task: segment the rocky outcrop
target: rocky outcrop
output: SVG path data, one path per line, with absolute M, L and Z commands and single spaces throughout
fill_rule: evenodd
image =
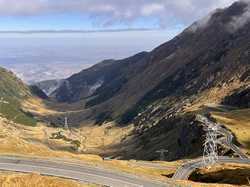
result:
M 224 104 L 237 107 L 244 108 L 250 108 L 250 87 L 246 88 L 242 88 L 236 91 L 232 95 L 228 96 L 224 99 L 223 104 Z

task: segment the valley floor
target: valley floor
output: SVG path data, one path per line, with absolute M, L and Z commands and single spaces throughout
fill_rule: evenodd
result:
M 160 180 L 165 180 L 165 175 L 172 175 L 180 164 L 181 163 L 176 162 L 170 163 L 158 163 L 157 165 L 162 167 L 156 167 L 148 166 L 147 164 L 134 161 L 108 160 L 104 160 L 100 156 L 88 154 L 84 154 L 78 153 L 74 146 L 70 142 L 69 137 L 73 138 L 72 135 L 67 136 L 68 132 L 64 133 L 66 136 L 61 139 L 51 139 L 49 138 L 53 132 L 64 132 L 64 129 L 57 129 L 46 127 L 41 124 L 36 127 L 29 127 L 13 123 L 3 118 L 0 118 L 0 154 L 3 155 L 20 156 L 24 155 L 26 157 L 38 157 L 45 158 L 43 157 L 55 158 L 59 158 L 71 162 L 73 161 L 86 163 L 91 165 L 103 167 L 111 169 L 130 173 L 142 176 L 153 178 L 157 178 Z
M 47 127 L 40 123 L 37 127 L 29 127 L 13 123 L 3 118 L 0 118 L 0 151 L 1 155 L 23 155 L 33 157 L 44 157 L 64 159 L 71 162 L 81 162 L 100 167 L 108 168 L 108 169 L 131 173 L 137 175 L 145 177 L 178 184 L 183 185 L 201 186 L 201 183 L 186 182 L 182 181 L 175 182 L 170 179 L 179 166 L 186 161 L 170 162 L 157 162 L 137 161 L 133 160 L 127 161 L 107 159 L 103 160 L 103 158 L 95 155 L 81 154 L 70 150 L 70 142 L 67 149 L 62 146 L 67 146 L 67 142 L 71 136 L 64 129 Z M 2 173 L 0 175 L 0 181 L 7 185 L 11 186 L 12 180 L 21 186 L 29 186 L 29 181 L 31 185 L 36 180 L 41 181 L 41 186 L 47 182 L 52 180 L 51 184 L 60 184 L 65 181 L 57 178 L 43 177 L 37 174 L 24 174 Z M 50 139 L 50 138 L 54 132 L 61 132 L 66 136 L 61 139 Z M 62 186 L 67 186 L 67 184 L 72 184 L 71 186 L 78 186 L 80 185 L 72 181 L 68 181 Z M 202 184 L 202 186 L 214 186 L 209 184 Z M 102 130 L 100 129 L 95 131 L 100 132 Z M 213 185 L 218 187 L 218 183 Z M 10 182 L 6 184 L 6 180 Z M 226 168 L 227 166 L 222 167 Z
M 242 166 L 242 172 L 238 173 L 240 166 L 235 166 L 229 165 L 219 166 L 212 170 L 199 170 L 191 176 L 191 180 L 196 181 L 195 183 L 188 181 L 172 181 L 171 177 L 182 163 L 188 160 L 181 160 L 174 162 L 158 162 L 127 160 L 116 160 L 111 157 L 105 157 L 105 155 L 112 155 L 116 150 L 114 145 L 122 145 L 121 143 L 132 135 L 135 128 L 131 125 L 124 127 L 119 127 L 112 122 L 100 126 L 92 125 L 84 125 L 77 128 L 56 128 L 44 123 L 39 123 L 34 127 L 17 124 L 10 121 L 4 118 L 0 118 L 0 155 L 17 155 L 21 156 L 57 158 L 64 159 L 71 161 L 77 160 L 91 165 L 134 174 L 148 178 L 171 182 L 182 185 L 200 186 L 201 184 L 196 182 L 207 182 L 207 178 L 210 177 L 212 182 L 221 183 L 220 186 L 224 186 L 223 183 L 234 184 L 243 184 L 243 183 L 234 181 L 229 175 L 237 176 L 238 174 L 243 175 L 248 174 L 250 170 L 249 166 Z M 211 113 L 213 118 L 222 123 L 235 135 L 237 141 L 246 153 L 250 154 L 250 133 L 250 109 L 235 109 L 213 104 L 205 104 L 191 110 L 203 110 Z M 36 98 L 32 98 L 23 102 L 23 108 L 29 112 L 41 116 L 61 116 L 65 116 L 66 114 L 80 112 L 74 110 L 65 112 L 48 108 L 43 101 Z M 6 180 L 10 178 L 10 181 L 14 180 L 24 186 L 23 180 L 36 178 L 42 180 L 53 180 L 50 178 L 44 178 L 38 175 L 9 174 L 3 173 L 0 177 L 1 182 L 1 176 Z M 225 172 L 229 179 L 222 180 Z M 244 177 L 244 185 L 247 185 L 248 178 Z M 212 186 L 212 184 L 203 184 L 201 186 Z M 219 186 L 219 184 L 213 184 L 215 186 Z M 80 184 L 73 184 L 72 182 L 72 186 Z M 103 157 L 97 156 L 102 155 Z
M 71 159 L 77 159 L 92 164 L 134 174 L 162 180 L 169 180 L 174 173 L 184 160 L 181 160 L 177 162 L 143 162 L 130 160 L 130 161 L 113 160 L 112 157 L 103 158 L 95 155 L 111 155 L 115 151 L 113 145 L 118 145 L 131 135 L 134 129 L 133 125 L 125 127 L 118 127 L 113 123 L 107 123 L 101 126 L 86 125 L 76 128 L 67 129 L 50 127 L 45 124 L 40 123 L 35 127 L 31 127 L 15 124 L 8 125 L 9 121 L 0 118 L 0 139 L 1 147 L 0 152 L 3 154 L 15 154 L 35 156 L 45 157 L 49 156 L 50 158 L 57 157 Z M 222 123 L 234 134 L 238 142 L 245 152 L 249 154 L 250 150 L 249 144 L 250 140 L 250 116 L 249 109 L 244 109 L 240 110 L 229 108 L 215 104 L 206 104 L 198 107 L 198 110 L 204 110 L 211 113 L 213 118 Z M 28 111 L 41 116 L 52 115 L 64 115 L 67 113 L 61 111 L 49 109 L 41 100 L 33 98 L 23 103 L 23 107 L 27 109 Z M 192 180 L 200 182 L 207 182 L 202 180 L 213 171 L 207 170 L 202 170 L 204 176 L 199 178 L 191 177 Z M 217 168 L 217 176 L 223 176 L 223 171 Z M 219 177 L 214 182 L 223 183 L 222 179 Z M 237 175 L 237 168 L 229 173 L 232 174 Z M 244 171 L 249 172 L 249 167 Z M 224 182 L 230 184 L 230 180 Z M 228 166 L 223 166 L 224 170 Z M 229 166 L 230 171 L 231 166 Z

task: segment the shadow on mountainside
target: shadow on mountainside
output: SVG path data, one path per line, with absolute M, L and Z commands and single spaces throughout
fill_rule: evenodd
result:
M 163 149 L 169 151 L 165 155 L 165 160 L 169 161 L 187 158 L 194 158 L 202 155 L 203 150 L 202 146 L 203 138 L 204 133 L 201 126 L 193 122 L 193 115 L 187 116 L 177 117 L 162 120 L 155 126 L 149 129 L 143 129 L 135 130 L 133 134 L 127 137 L 119 144 L 113 145 L 106 148 L 113 151 L 112 156 L 122 159 L 150 160 L 160 160 L 160 155 L 157 151 Z M 105 154 L 102 156 L 109 156 L 111 155 Z
M 249 185 L 250 167 L 245 167 L 241 166 L 242 168 L 239 167 L 235 167 L 235 168 L 231 166 L 230 168 L 224 168 L 222 167 L 216 171 L 209 172 L 202 172 L 201 174 L 200 170 L 197 171 L 192 174 L 189 179 L 196 182 L 213 183 L 225 184 L 242 185 Z

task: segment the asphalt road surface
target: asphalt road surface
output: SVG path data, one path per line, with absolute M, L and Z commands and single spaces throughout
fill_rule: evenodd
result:
M 234 137 L 231 132 L 226 129 L 222 127 L 223 125 L 215 123 L 211 121 L 207 118 L 203 116 L 198 116 L 197 120 L 206 125 L 210 124 L 215 126 L 218 128 L 218 132 L 220 132 L 224 136 L 221 142 L 221 143 L 225 145 L 235 152 L 240 158 L 220 157 L 218 158 L 217 162 L 218 164 L 227 163 L 249 164 L 250 164 L 250 159 L 242 152 L 241 152 L 240 148 L 236 146 L 233 142 Z M 201 158 L 189 162 L 180 167 L 176 172 L 172 178 L 174 179 L 183 180 L 187 180 L 191 173 L 198 168 L 203 168 L 207 166 L 205 164 L 204 166 L 203 158 Z
M 234 136 L 233 136 L 232 132 L 223 127 L 225 125 L 217 123 L 211 121 L 206 117 L 199 115 L 197 115 L 197 121 L 201 122 L 205 127 L 209 125 L 214 126 L 216 126 L 218 130 L 218 134 L 219 133 L 224 136 L 222 139 L 222 141 L 220 143 L 228 147 L 236 153 L 240 158 L 244 159 L 248 159 L 248 156 L 240 150 L 240 148 L 233 143 Z
M 53 176 L 66 178 L 80 181 L 81 182 L 85 182 L 98 184 L 115 187 L 159 187 L 170 186 L 167 184 L 161 183 L 129 174 L 124 173 L 115 171 L 107 170 L 105 169 L 87 165 L 66 162 L 41 159 L 33 158 L 9 157 L 4 156 L 0 158 L 0 168 L 1 170 L 21 172 L 29 173 L 34 172 L 39 173 L 43 175 Z
M 203 158 L 199 158 L 201 159 L 194 160 L 185 164 L 180 168 L 177 171 L 172 178 L 176 180 L 187 180 L 188 178 L 194 170 L 198 168 L 202 168 L 204 167 Z M 217 162 L 218 164 L 227 163 L 231 163 L 246 164 L 250 164 L 250 159 L 233 158 L 227 157 L 219 157 Z
M 44 175 L 60 177 L 76 180 L 81 182 L 85 182 L 99 184 L 114 187 L 158 187 L 171 186 L 170 184 L 162 183 L 130 174 L 125 173 L 116 171 L 109 170 L 88 165 L 81 164 L 77 163 L 71 163 L 54 159 L 55 160 L 50 159 L 48 160 L 35 158 L 15 157 L 0 156 L 0 170 L 12 171 L 29 173 L 34 172 Z M 237 153 L 241 158 L 219 157 L 216 163 L 229 163 L 250 164 L 250 159 L 248 159 L 246 155 L 244 155 L 237 146 L 232 143 L 233 136 L 230 132 L 223 128 L 220 128 L 220 132 L 224 135 L 224 143 Z M 198 158 L 200 159 L 193 160 L 185 164 L 178 169 L 174 175 L 172 179 L 179 179 L 186 180 L 195 169 L 205 167 L 203 162 L 203 158 Z M 150 164 L 150 166 L 159 167 L 154 165 Z

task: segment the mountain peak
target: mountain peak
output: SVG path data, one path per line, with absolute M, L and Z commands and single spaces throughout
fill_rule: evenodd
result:
M 98 122 L 102 122 L 106 120 L 120 120 L 124 123 L 130 122 L 136 118 L 136 116 L 144 112 L 156 103 L 165 101 L 165 106 L 171 107 L 175 101 L 180 102 L 186 98 L 192 99 L 198 97 L 197 93 L 206 93 L 210 90 L 217 88 L 224 89 L 223 85 L 227 85 L 231 87 L 232 82 L 239 79 L 249 68 L 249 57 L 250 25 L 248 24 L 249 18 L 249 1 L 239 1 L 224 9 L 218 9 L 213 12 L 202 20 L 195 23 L 178 36 L 147 53 L 143 52 L 128 58 L 99 64 L 70 77 L 67 81 L 68 86 L 62 85 L 55 93 L 55 97 L 58 101 L 69 102 L 74 102 L 83 101 L 85 104 L 85 109 L 92 112 L 91 118 Z M 211 100 L 215 99 L 217 100 L 222 99 L 226 95 L 221 94 L 221 98 L 216 98 L 211 95 Z M 163 111 L 157 118 L 161 115 L 165 116 Z M 162 111 L 167 110 L 163 106 Z M 152 115 L 152 120 L 156 114 Z
M 245 1 L 240 1 L 235 3 L 231 6 L 229 7 L 225 13 L 228 13 L 229 17 L 231 17 L 231 21 L 228 24 L 228 29 L 232 29 L 230 30 L 233 31 L 233 32 L 243 27 L 244 25 L 249 24 L 250 20 L 250 1 L 248 0 L 243 0 Z
M 186 31 L 191 32 L 201 31 L 203 32 L 205 28 L 212 27 L 216 27 L 214 26 L 221 27 L 219 28 L 225 30 L 228 32 L 232 33 L 243 27 L 245 24 L 249 23 L 250 19 L 250 1 L 248 0 L 241 0 L 243 1 L 238 1 L 234 3 L 230 6 L 224 9 L 217 9 L 213 11 L 209 14 L 201 19 L 197 21 L 189 27 Z

